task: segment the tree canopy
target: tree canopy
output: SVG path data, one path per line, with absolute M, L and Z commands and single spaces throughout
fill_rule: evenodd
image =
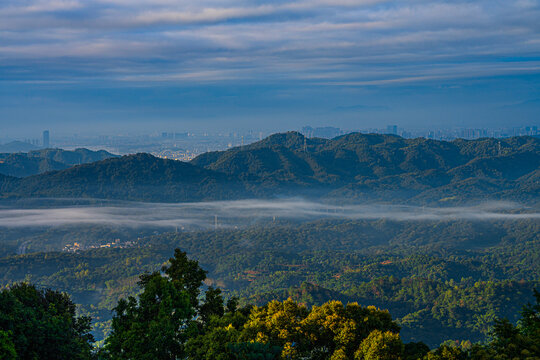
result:
M 112 329 L 102 349 L 93 349 L 89 317 L 76 316 L 76 307 L 67 294 L 51 290 L 41 290 L 27 283 L 16 284 L 0 292 L 0 359 L 96 359 L 171 360 L 175 359 L 220 360 L 266 360 L 289 359 L 336 360 L 439 360 L 538 359 L 540 355 L 540 293 L 535 291 L 536 304 L 526 304 L 521 311 L 521 318 L 516 325 L 506 319 L 497 319 L 491 332 L 492 341 L 473 344 L 469 341 L 456 342 L 448 341 L 431 351 L 422 342 L 404 343 L 399 335 L 400 327 L 392 318 L 389 312 L 373 306 L 362 306 L 355 302 L 328 301 L 319 306 L 309 307 L 290 298 L 283 301 L 272 300 L 262 306 L 239 306 L 238 299 L 231 297 L 226 302 L 220 288 L 204 287 L 205 272 L 196 261 L 188 259 L 186 253 L 177 249 L 167 265 L 160 272 L 146 273 L 140 276 L 140 294 L 120 300 L 114 310 Z
M 67 294 L 51 290 L 41 290 L 30 284 L 21 283 L 0 291 L 0 344 L 1 358 L 36 359 L 91 359 L 93 337 L 90 333 L 91 327 L 91 319 L 84 316 L 76 317 L 76 307 Z

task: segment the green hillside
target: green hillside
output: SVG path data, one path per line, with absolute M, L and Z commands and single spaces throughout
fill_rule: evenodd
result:
M 110 158 L 117 157 L 117 156 L 102 150 L 100 151 L 93 151 L 81 148 L 72 151 L 60 149 L 52 149 L 34 150 L 27 153 L 0 153 L 0 174 L 8 175 L 18 177 L 24 177 L 43 173 L 51 171 L 67 169 L 72 166 L 82 164 L 94 162 Z
M 8 182 L 1 190 L 1 197 L 93 197 L 111 199 L 154 201 L 188 201 L 234 199 L 254 197 L 273 198 L 281 196 L 299 196 L 358 200 L 411 201 L 419 203 L 435 202 L 441 204 L 490 199 L 501 199 L 538 203 L 540 158 L 540 139 L 529 137 L 502 139 L 457 140 L 450 142 L 422 139 L 406 139 L 395 136 L 353 133 L 332 139 L 309 139 L 296 132 L 273 135 L 259 142 L 221 152 L 212 152 L 201 155 L 189 163 L 160 159 L 147 154 L 140 154 L 114 158 Z M 76 154 L 47 150 L 30 153 L 17 171 L 37 171 L 91 160 L 92 156 L 105 157 L 107 153 L 90 153 L 77 149 Z
M 28 177 L 12 183 L 11 194 L 15 196 L 26 197 L 72 197 L 101 198 L 152 201 L 190 201 L 208 198 L 214 199 L 232 197 L 232 190 L 228 190 L 230 181 L 227 175 L 202 168 L 183 162 L 156 158 L 148 154 L 138 154 L 117 158 L 113 158 L 89 164 L 80 165 L 61 171 L 52 172 Z M 230 188 L 235 189 L 233 183 Z

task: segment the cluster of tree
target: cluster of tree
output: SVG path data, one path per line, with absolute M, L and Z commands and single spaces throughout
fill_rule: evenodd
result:
M 353 133 L 333 139 L 308 139 L 295 131 L 283 134 L 275 134 L 257 143 L 224 151 L 203 154 L 189 163 L 155 158 L 148 154 L 138 154 L 112 159 L 18 180 L 0 177 L 0 197 L 91 197 L 115 199 L 151 201 L 189 201 L 215 199 L 234 199 L 252 197 L 274 197 L 278 194 L 334 197 L 342 199 L 381 199 L 388 200 L 407 199 L 419 202 L 463 202 L 486 197 L 538 202 L 538 169 L 540 165 L 540 140 L 532 137 L 445 142 L 426 139 L 404 139 L 397 136 Z
M 512 324 L 508 319 L 496 319 L 493 327 L 491 331 L 492 340 L 485 344 L 472 344 L 469 342 L 463 342 L 460 344 L 450 342 L 443 344 L 438 348 L 428 354 L 424 359 L 429 360 L 486 360 L 491 359 L 502 360 L 517 359 L 532 360 L 540 358 L 540 293 L 535 291 L 536 302 L 534 305 L 529 303 L 523 307 L 520 318 L 517 325 Z
M 0 359 L 10 360 L 21 359 L 78 359 L 82 360 L 92 358 L 93 344 L 94 339 L 90 332 L 91 328 L 91 318 L 84 316 L 76 316 L 76 306 L 67 294 L 48 289 L 42 290 L 25 283 L 20 283 L 0 291 Z
M 281 302 L 273 300 L 262 306 L 239 306 L 238 300 L 233 297 L 226 302 L 220 289 L 208 287 L 202 296 L 201 290 L 206 273 L 195 260 L 191 260 L 178 248 L 163 270 L 140 275 L 140 294 L 120 300 L 114 309 L 111 332 L 100 349 L 93 350 L 89 318 L 75 316 L 75 306 L 67 295 L 49 290 L 39 290 L 34 286 L 20 283 L 0 292 L 0 358 L 5 359 L 150 359 L 154 360 L 193 359 L 207 360 L 261 359 L 404 360 L 423 359 L 428 360 L 479 359 L 534 359 L 540 357 L 540 293 L 535 293 L 537 304 L 523 307 L 521 319 L 516 326 L 504 319 L 497 319 L 492 332 L 493 340 L 488 343 L 472 345 L 469 341 L 458 344 L 444 344 L 432 351 L 422 342 L 404 344 L 399 335 L 400 327 L 391 317 L 389 312 L 372 306 L 363 307 L 356 303 L 343 304 L 339 301 L 331 301 L 309 308 L 290 299 Z
M 195 256 L 205 253 L 203 257 L 214 258 L 216 254 L 223 254 L 222 249 L 234 250 L 234 254 L 245 254 L 251 250 L 255 253 L 272 251 L 287 254 L 299 254 L 311 251 L 332 251 L 355 254 L 347 257 L 341 262 L 352 261 L 363 263 L 366 258 L 373 258 L 374 254 L 381 259 L 392 254 L 410 254 L 413 247 L 416 253 L 437 254 L 445 258 L 461 260 L 465 258 L 472 259 L 467 265 L 468 270 L 456 267 L 445 269 L 448 274 L 469 271 L 483 279 L 496 278 L 507 278 L 511 272 L 514 279 L 527 279 L 531 272 L 526 269 L 530 264 L 517 264 L 522 261 L 534 264 L 539 259 L 540 252 L 534 250 L 534 246 L 540 239 L 540 223 L 532 218 L 512 221 L 401 221 L 379 220 L 373 221 L 322 219 L 305 222 L 269 219 L 258 222 L 233 222 L 230 227 L 216 231 L 190 230 L 179 233 L 171 232 L 175 228 L 155 228 L 147 227 L 133 228 L 91 225 L 77 225 L 56 227 L 2 228 L 0 232 L 0 258 L 14 253 L 21 243 L 28 243 L 28 252 L 59 251 L 66 245 L 76 242 L 86 245 L 93 245 L 118 238 L 132 241 L 143 237 L 147 238 L 137 241 L 141 245 L 150 245 L 160 248 L 180 246 Z M 379 272 L 382 277 L 390 268 L 394 275 L 406 271 L 407 263 L 394 262 L 389 266 L 379 266 L 368 271 Z M 70 200 L 62 202 L 58 201 L 60 206 L 85 205 L 101 206 L 104 202 L 87 200 Z M 47 206 L 33 199 L 30 203 L 35 206 Z M 237 225 L 241 229 L 231 230 L 232 225 Z M 158 231 L 158 236 L 146 237 Z M 334 260 L 335 265 L 340 260 L 341 256 Z M 212 264 L 205 264 L 210 269 L 214 268 Z M 425 264 L 426 269 L 435 267 Z M 496 246 L 498 251 L 490 251 Z M 429 274 L 416 274 L 422 277 Z M 484 266 L 488 261 L 491 266 Z M 26 203 L 21 201 L 20 207 Z M 224 257 L 218 257 L 222 262 Z
M 102 341 L 110 329 L 111 310 L 119 298 L 137 294 L 137 276 L 143 271 L 154 272 L 167 262 L 171 250 L 178 246 L 200 262 L 208 272 L 208 283 L 223 288 L 226 296 L 237 296 L 242 304 L 251 303 L 261 306 L 274 299 L 285 300 L 290 297 L 309 306 L 320 305 L 330 300 L 370 304 L 389 309 L 402 328 L 401 337 L 407 341 L 423 341 L 432 347 L 448 339 L 485 340 L 496 317 L 507 317 L 514 322 L 521 303 L 532 300 L 533 288 L 538 287 L 538 265 L 540 261 L 540 230 L 538 222 L 450 223 L 411 223 L 328 221 L 324 220 L 305 224 L 285 224 L 234 230 L 170 233 L 141 238 L 133 248 L 106 248 L 70 253 L 38 253 L 0 258 L 0 285 L 8 285 L 20 280 L 69 292 L 76 303 L 81 305 L 80 311 L 94 319 L 93 335 Z M 85 236 L 129 239 L 133 231 L 107 231 L 98 227 L 91 229 L 82 226 L 79 230 L 51 230 L 41 235 L 27 234 L 24 239 L 42 240 L 48 236 L 83 242 Z M 14 232 L 8 231 L 0 235 L 10 237 Z
M 163 268 L 163 273 L 157 272 L 141 276 L 141 292 L 137 298 L 131 297 L 118 303 L 112 323 L 112 329 L 101 356 L 117 359 L 175 359 L 179 358 L 212 359 L 280 358 L 345 359 L 350 358 L 373 359 L 382 352 L 403 354 L 403 345 L 398 335 L 399 327 L 391 318 L 390 313 L 371 307 L 364 308 L 356 303 L 344 305 L 337 300 L 310 309 L 289 299 L 283 302 L 273 301 L 262 307 L 238 307 L 237 299 L 232 298 L 225 303 L 220 290 L 210 287 L 205 293 L 204 300 L 199 301 L 199 292 L 206 274 L 195 261 L 188 259 L 186 253 L 176 250 L 174 258 L 170 258 L 170 265 Z

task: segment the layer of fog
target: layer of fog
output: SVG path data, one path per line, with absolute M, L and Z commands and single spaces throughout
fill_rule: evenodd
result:
M 116 225 L 130 227 L 192 227 L 201 228 L 242 226 L 259 221 L 294 220 L 336 219 L 369 220 L 384 219 L 398 221 L 437 221 L 470 220 L 480 221 L 503 220 L 540 219 L 540 213 L 515 203 L 501 202 L 491 202 L 473 206 L 449 207 L 428 207 L 380 204 L 333 205 L 301 199 L 286 199 L 282 200 L 246 200 L 166 204 L 160 203 L 106 202 L 101 206 L 89 205 L 45 207 L 41 204 L 32 209 L 28 204 L 22 208 L 6 206 L 0 208 L 0 227 L 15 227 L 60 226 L 82 224 Z

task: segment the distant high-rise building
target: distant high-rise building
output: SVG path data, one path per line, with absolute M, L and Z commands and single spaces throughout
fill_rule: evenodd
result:
M 42 141 L 43 148 L 49 148 L 50 146 L 50 135 L 48 130 L 45 130 L 44 132 L 43 130 Z
M 526 127 L 525 128 L 525 134 L 528 135 L 533 135 L 533 136 L 538 134 L 538 127 L 536 126 L 528 126 Z
M 387 131 L 385 131 L 389 134 L 392 134 L 397 135 L 397 125 L 388 125 L 387 127 Z

